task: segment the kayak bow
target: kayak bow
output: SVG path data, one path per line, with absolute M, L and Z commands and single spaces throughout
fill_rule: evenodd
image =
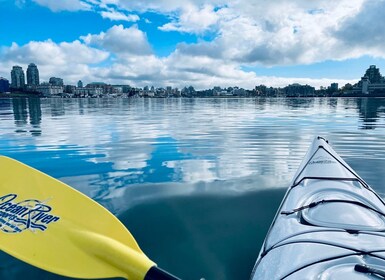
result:
M 385 203 L 368 185 L 331 147 L 326 140 L 321 137 L 316 137 L 301 164 L 282 202 L 265 239 L 251 276 L 251 280 L 264 279 L 320 279 L 324 280 L 343 279 L 385 279 Z

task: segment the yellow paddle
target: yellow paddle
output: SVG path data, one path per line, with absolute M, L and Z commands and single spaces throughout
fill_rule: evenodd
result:
M 132 235 L 116 217 L 103 207 L 83 194 L 61 182 L 39 171 L 10 158 L 0 156 L 0 249 L 13 256 L 30 264 L 51 272 L 69 277 L 89 279 L 119 277 L 132 280 L 169 279 L 178 279 L 157 267 L 140 249 Z

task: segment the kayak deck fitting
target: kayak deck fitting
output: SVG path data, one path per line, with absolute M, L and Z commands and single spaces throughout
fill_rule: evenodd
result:
M 268 232 L 251 275 L 251 280 L 264 279 L 320 279 L 324 280 L 347 279 L 351 280 L 370 279 L 385 279 L 385 203 L 373 189 L 362 179 L 351 168 L 331 147 L 323 137 L 316 137 L 301 164 L 283 200 Z

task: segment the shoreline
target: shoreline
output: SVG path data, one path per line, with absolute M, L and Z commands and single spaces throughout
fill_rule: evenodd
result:
M 215 98 L 222 99 L 242 99 L 265 98 L 285 98 L 289 99 L 300 98 L 385 98 L 385 94 L 371 94 L 363 95 L 345 94 L 322 96 L 316 96 L 318 95 L 310 96 L 281 96 L 266 95 L 244 96 L 196 96 L 192 97 L 182 96 L 178 97 L 174 96 L 166 97 L 159 97 L 137 96 L 111 96 L 87 97 L 65 97 L 56 95 L 48 96 L 43 96 L 35 94 L 25 93 L 0 93 L 0 99 L 9 98 L 35 98 L 44 99 L 48 98 L 61 99 L 98 99 L 109 98 L 120 99 L 124 98 L 131 99 L 137 98 L 150 99 L 177 99 L 181 98 L 190 99 L 196 99 L 194 98 L 205 99 Z

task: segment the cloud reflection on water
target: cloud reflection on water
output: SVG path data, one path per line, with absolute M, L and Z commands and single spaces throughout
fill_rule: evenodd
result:
M 385 140 L 383 136 L 385 99 L 318 98 L 296 99 L 262 99 L 255 99 L 14 99 L 0 99 L 0 153 L 20 160 L 67 183 L 101 203 L 117 215 L 134 234 L 144 249 L 162 265 L 181 276 L 185 275 L 204 276 L 208 279 L 234 279 L 241 274 L 245 278 L 249 275 L 260 244 L 286 188 L 315 134 L 327 137 L 340 155 L 370 184 L 381 193 L 385 192 L 382 181 L 385 170 Z M 44 273 L 27 267 L 19 262 L 1 256 L 0 278 L 15 279 L 26 273 L 39 280 Z M 185 263 L 194 263 L 199 269 L 189 270 Z M 175 261 L 173 256 L 182 252 L 184 257 Z M 61 277 L 47 276 L 47 279 L 65 279 Z M 160 243 L 154 239 L 154 230 Z
M 0 99 L 0 115 L 2 126 L 2 133 L 0 137 L 0 149 L 2 153 L 21 160 L 71 184 L 94 197 L 100 197 L 118 189 L 136 184 L 177 182 L 186 183 L 211 182 L 217 180 L 228 180 L 250 176 L 267 175 L 288 178 L 294 173 L 314 135 L 323 135 L 347 152 L 348 160 L 369 147 L 372 136 L 378 144 L 378 136 L 384 126 L 385 99 L 345 98 L 235 99 L 20 99 Z M 380 159 L 383 153 L 377 151 L 370 156 L 374 159 Z M 350 144 L 358 140 L 366 144 L 357 147 Z

